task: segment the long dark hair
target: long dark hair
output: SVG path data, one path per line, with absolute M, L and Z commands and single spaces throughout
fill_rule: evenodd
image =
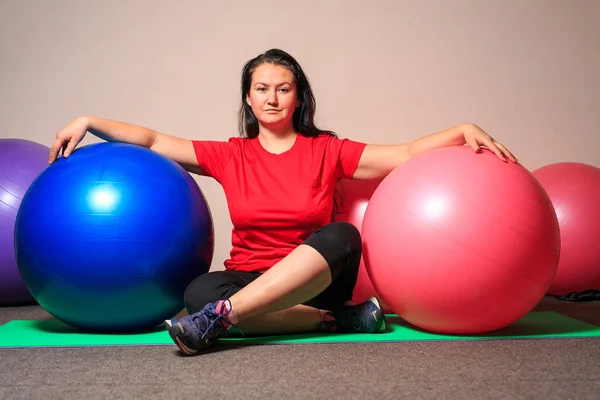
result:
M 238 126 L 240 136 L 246 138 L 257 138 L 259 130 L 259 123 L 251 108 L 246 102 L 246 98 L 251 86 L 252 75 L 256 68 L 264 63 L 268 63 L 285 67 L 292 72 L 295 78 L 298 96 L 299 105 L 295 110 L 293 116 L 293 126 L 296 132 L 304 136 L 315 137 L 323 134 L 327 134 L 338 137 L 334 132 L 320 129 L 315 126 L 314 119 L 316 107 L 316 101 L 313 95 L 310 84 L 305 74 L 300 65 L 291 55 L 280 49 L 271 49 L 248 61 L 243 67 L 241 81 L 241 102 L 239 111 Z

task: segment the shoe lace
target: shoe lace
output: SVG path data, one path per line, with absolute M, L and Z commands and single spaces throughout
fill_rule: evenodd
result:
M 199 331 L 202 331 L 201 326 L 207 326 L 200 338 L 203 339 L 211 333 L 218 328 L 224 328 L 223 322 L 232 326 L 236 326 L 227 318 L 227 316 L 232 308 L 225 312 L 217 312 L 213 304 L 209 304 L 201 312 L 191 317 L 197 327 Z
M 357 332 L 361 330 L 362 324 L 360 317 L 360 314 L 355 311 L 346 311 L 346 312 L 335 315 L 331 312 L 328 312 L 328 316 L 329 315 L 336 318 L 328 321 L 322 321 L 318 326 L 317 330 L 320 332 Z
M 329 321 L 324 321 L 320 322 L 317 328 L 318 333 L 319 332 L 336 332 L 338 326 L 337 321 L 333 320 Z

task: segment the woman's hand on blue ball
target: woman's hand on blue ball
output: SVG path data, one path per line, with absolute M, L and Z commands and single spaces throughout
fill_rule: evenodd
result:
M 470 146 L 473 150 L 477 152 L 481 151 L 481 147 L 485 147 L 497 155 L 499 159 L 505 162 L 509 160 L 517 163 L 517 158 L 501 143 L 497 141 L 475 124 L 470 124 L 464 131 L 464 137 L 466 144 Z
M 73 151 L 78 144 L 82 141 L 86 134 L 88 129 L 88 120 L 84 117 L 78 117 L 72 121 L 58 132 L 54 141 L 50 149 L 48 164 L 52 164 L 58 157 L 60 151 L 64 157 L 68 157 Z

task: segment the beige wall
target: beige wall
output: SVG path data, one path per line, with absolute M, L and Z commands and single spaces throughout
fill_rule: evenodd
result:
M 299 60 L 311 80 L 318 102 L 318 123 L 323 127 L 334 130 L 341 136 L 374 143 L 399 143 L 464 122 L 475 122 L 510 147 L 530 170 L 548 163 L 569 160 L 600 165 L 600 0 L 462 0 L 366 1 L 362 0 L 256 1 L 54 0 L 0 0 L 0 137 L 21 137 L 49 145 L 58 129 L 82 113 L 140 124 L 181 137 L 220 140 L 236 135 L 239 72 L 245 61 L 271 47 L 284 48 Z M 229 250 L 231 224 L 222 190 L 216 182 L 198 176 L 198 181 L 209 200 L 216 224 L 216 251 L 213 269 L 221 269 Z M 84 144 L 98 140 L 90 136 Z

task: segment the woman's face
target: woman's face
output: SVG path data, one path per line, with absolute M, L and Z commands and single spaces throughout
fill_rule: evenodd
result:
M 293 124 L 292 120 L 293 114 L 298 104 L 297 91 L 295 79 L 293 73 L 285 67 L 268 63 L 263 63 L 256 68 L 253 73 L 249 92 L 246 97 L 246 102 L 251 108 L 255 116 L 261 125 L 273 129 L 287 129 Z

